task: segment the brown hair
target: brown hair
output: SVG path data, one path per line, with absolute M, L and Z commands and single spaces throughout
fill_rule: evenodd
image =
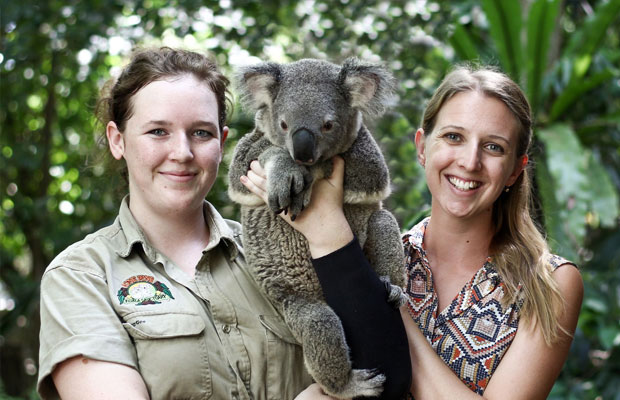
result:
M 100 145 L 107 145 L 105 129 L 109 121 L 113 121 L 122 133 L 127 123 L 133 113 L 132 97 L 142 88 L 155 81 L 187 74 L 191 74 L 208 85 L 215 95 L 218 108 L 218 118 L 220 133 L 226 124 L 228 110 L 232 108 L 232 101 L 228 87 L 230 82 L 219 70 L 215 62 L 205 55 L 191 51 L 166 47 L 159 48 L 138 49 L 133 52 L 129 64 L 125 66 L 117 79 L 110 79 L 103 87 L 96 108 L 95 113 L 104 130 L 98 141 Z M 127 180 L 127 170 L 123 163 L 117 163 L 106 150 L 104 163 L 107 169 L 118 169 L 121 164 L 120 171 L 122 176 Z
M 495 231 L 490 247 L 493 263 L 504 282 L 506 291 L 505 302 L 522 301 L 521 314 L 525 320 L 533 320 L 540 324 L 546 341 L 549 345 L 559 339 L 558 313 L 561 309 L 563 301 L 549 265 L 549 250 L 546 240 L 531 216 L 532 196 L 528 164 L 507 193 L 503 192 L 495 202 L 493 209 L 493 220 Z M 426 136 L 431 134 L 439 112 L 445 103 L 457 93 L 469 91 L 477 91 L 502 101 L 514 116 L 518 124 L 517 158 L 527 154 L 532 136 L 532 120 L 530 107 L 526 97 L 518 85 L 506 75 L 491 67 L 478 67 L 471 65 L 460 65 L 446 76 L 428 103 L 423 116 L 422 127 Z

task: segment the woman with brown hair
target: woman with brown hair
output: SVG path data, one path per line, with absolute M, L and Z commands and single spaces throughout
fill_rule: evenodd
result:
M 136 51 L 118 78 L 104 89 L 100 103 L 100 118 L 105 128 L 105 142 L 113 159 L 127 179 L 129 192 L 122 201 L 118 216 L 114 222 L 70 246 L 55 258 L 45 272 L 41 285 L 41 334 L 39 392 L 42 398 L 85 399 L 160 399 L 189 398 L 242 399 L 293 398 L 312 382 L 304 367 L 301 347 L 296 343 L 282 318 L 261 292 L 247 271 L 240 240 L 241 229 L 238 223 L 223 218 L 205 198 L 216 178 L 227 134 L 228 80 L 205 55 L 189 51 L 161 48 Z

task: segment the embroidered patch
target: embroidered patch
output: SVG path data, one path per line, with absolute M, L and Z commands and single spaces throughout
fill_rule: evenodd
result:
M 163 301 L 168 301 L 174 298 L 170 290 L 165 284 L 155 280 L 154 276 L 142 275 L 137 275 L 129 278 L 124 281 L 117 294 L 120 304 L 129 303 L 133 303 L 136 305 L 142 305 L 159 304 Z

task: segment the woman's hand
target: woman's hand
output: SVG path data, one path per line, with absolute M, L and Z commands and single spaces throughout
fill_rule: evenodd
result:
M 303 391 L 297 396 L 296 396 L 294 400 L 336 400 L 336 399 L 324 393 L 320 386 L 316 383 L 313 383 L 307 388 Z
M 292 222 L 288 215 L 280 214 L 282 218 L 303 235 L 308 241 L 312 258 L 318 258 L 341 248 L 350 242 L 353 238 L 353 234 L 342 210 L 343 196 L 344 160 L 339 156 L 332 158 L 333 164 L 332 176 L 316 181 L 313 187 L 310 205 Z M 267 202 L 266 183 L 266 177 L 265 172 L 258 161 L 253 161 L 247 175 L 241 177 L 241 181 L 247 189 Z

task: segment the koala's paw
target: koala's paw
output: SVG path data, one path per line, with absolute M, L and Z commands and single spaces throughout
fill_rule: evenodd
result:
M 391 284 L 389 278 L 385 276 L 380 277 L 386 287 L 387 295 L 387 299 L 388 303 L 392 305 L 394 308 L 398 308 L 407 303 L 408 298 L 406 294 L 401 287 Z
M 273 176 L 268 178 L 268 204 L 271 210 L 277 213 L 284 211 L 290 215 L 293 221 L 301 211 L 308 205 L 310 199 L 311 175 L 304 166 L 299 168 L 289 168 L 285 170 L 274 171 Z
M 292 221 L 294 221 L 299 214 L 307 207 L 310 202 L 311 194 L 311 188 L 309 183 L 306 188 L 302 191 L 296 195 L 291 197 L 291 202 L 289 207 L 289 211 L 290 215 Z
M 351 372 L 351 377 L 346 393 L 341 393 L 345 398 L 360 397 L 360 396 L 369 397 L 374 397 L 379 395 L 383 390 L 383 385 L 385 381 L 385 376 L 381 374 L 376 370 L 372 369 L 353 369 Z

